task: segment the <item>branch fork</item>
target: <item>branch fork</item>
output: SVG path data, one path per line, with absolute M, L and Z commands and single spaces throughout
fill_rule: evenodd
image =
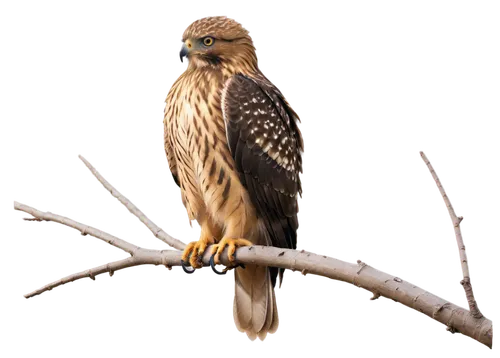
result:
M 238 248 L 236 261 L 241 264 L 256 264 L 300 271 L 303 275 L 314 274 L 353 284 L 372 292 L 371 300 L 375 300 L 382 296 L 393 300 L 425 314 L 430 317 L 446 325 L 451 333 L 459 332 L 470 337 L 491 348 L 493 335 L 492 322 L 481 314 L 473 295 L 465 249 L 460 229 L 461 217 L 457 217 L 436 173 L 424 153 L 420 152 L 422 158 L 427 165 L 443 197 L 453 223 L 459 251 L 463 276 L 461 283 L 464 288 L 469 306 L 469 310 L 460 307 L 395 276 L 384 273 L 359 260 L 355 264 L 349 263 L 333 258 L 308 252 L 273 247 L 255 246 Z M 109 263 L 67 276 L 25 295 L 26 299 L 35 296 L 64 284 L 88 277 L 93 280 L 99 275 L 107 272 L 111 276 L 117 271 L 133 266 L 149 264 L 162 265 L 171 270 L 173 266 L 180 266 L 182 253 L 185 243 L 169 235 L 153 222 L 138 208 L 117 190 L 83 157 L 79 157 L 100 183 L 152 232 L 154 236 L 176 250 L 154 250 L 142 248 L 98 229 L 50 212 L 44 212 L 14 201 L 14 209 L 25 212 L 33 216 L 26 221 L 52 221 L 76 229 L 84 236 L 89 235 L 101 240 L 129 254 L 127 258 Z M 210 258 L 209 247 L 202 258 L 203 266 L 209 266 Z M 221 263 L 229 265 L 227 255 L 221 255 Z

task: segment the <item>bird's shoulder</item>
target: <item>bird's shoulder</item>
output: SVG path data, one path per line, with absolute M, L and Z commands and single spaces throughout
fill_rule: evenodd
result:
M 233 138 L 229 141 L 231 152 L 235 155 L 238 141 L 246 142 L 253 151 L 260 156 L 263 152 L 280 167 L 290 172 L 291 177 L 298 180 L 297 174 L 302 171 L 302 165 L 301 154 L 303 150 L 303 141 L 298 125 L 299 117 L 286 100 L 282 93 L 262 74 L 251 76 L 238 74 L 229 78 L 226 82 L 222 94 L 222 110 L 228 133 L 228 138 Z

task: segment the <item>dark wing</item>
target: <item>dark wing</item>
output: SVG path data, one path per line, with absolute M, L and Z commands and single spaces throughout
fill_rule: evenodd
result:
M 303 148 L 301 135 L 296 123 L 298 117 L 285 100 L 281 93 L 267 80 L 256 80 L 240 75 L 235 75 L 227 82 L 222 95 L 222 105 L 229 147 L 242 181 L 250 196 L 259 217 L 263 219 L 270 237 L 269 245 L 286 248 L 296 249 L 298 223 L 297 216 L 298 208 L 296 195 L 302 192 L 299 175 L 302 170 L 301 152 Z M 277 269 L 271 271 L 274 285 L 276 279 Z

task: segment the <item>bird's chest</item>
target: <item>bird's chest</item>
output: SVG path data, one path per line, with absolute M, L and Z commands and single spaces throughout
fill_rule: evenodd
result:
M 230 155 L 228 151 L 224 121 L 221 106 L 221 95 L 223 84 L 223 78 L 209 74 L 202 76 L 186 76 L 180 79 L 171 90 L 167 98 L 167 104 L 165 116 L 165 139 L 171 149 L 171 154 L 175 159 L 178 180 L 180 184 L 184 202 L 188 211 L 190 218 L 196 218 L 204 206 L 204 195 L 207 185 L 211 182 L 210 168 L 220 161 L 229 161 Z
M 177 114 L 173 119 L 172 131 L 171 132 L 172 139 L 177 148 L 177 152 L 178 160 L 182 166 L 187 166 L 190 171 L 195 171 L 194 167 L 198 158 L 203 155 L 207 148 L 206 143 L 210 143 L 210 148 L 214 148 L 213 144 L 217 142 L 218 133 L 218 129 L 224 127 L 222 115 L 221 111 L 213 107 L 208 107 L 213 105 L 200 98 L 181 98 L 177 103 Z
M 225 127 L 221 109 L 220 96 L 223 84 L 221 78 L 214 76 L 188 76 L 179 83 L 178 88 L 170 99 L 169 104 L 172 108 L 170 110 L 170 121 L 172 122 L 170 134 L 177 145 L 190 161 L 196 156 L 200 154 L 200 149 L 207 140 L 210 144 L 218 143 L 218 137 L 225 138 Z
M 197 130 L 199 117 L 195 114 L 196 108 L 200 105 L 191 98 L 180 97 L 176 102 L 176 109 L 177 115 L 173 118 L 174 122 L 172 133 L 177 144 L 183 152 L 187 154 L 187 159 L 191 159 L 191 152 L 198 136 Z

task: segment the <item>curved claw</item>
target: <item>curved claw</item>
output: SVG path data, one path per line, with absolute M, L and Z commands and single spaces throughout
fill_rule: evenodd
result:
M 246 269 L 245 265 L 242 263 L 236 263 L 236 267 L 235 265 L 234 268 L 241 267 L 242 269 Z M 236 254 L 237 253 L 233 254 L 233 257 L 235 261 L 236 259 Z
M 213 271 L 214 272 L 219 275 L 224 275 L 228 272 L 226 271 L 218 271 L 215 267 L 214 259 L 215 255 L 216 254 L 213 254 L 210 259 L 210 265 Z
M 227 276 L 228 272 L 229 271 L 222 271 L 215 267 L 215 263 L 214 259 L 215 255 L 214 253 L 210 258 L 210 272 L 211 270 L 213 274 L 217 276 Z M 238 267 L 245 268 L 245 265 L 239 263 L 233 266 L 227 267 L 231 269 L 231 268 L 234 269 Z
M 195 269 L 190 270 L 186 267 L 191 267 L 191 266 L 182 260 L 181 261 L 181 266 L 184 272 L 188 274 L 191 274 L 195 272 Z

